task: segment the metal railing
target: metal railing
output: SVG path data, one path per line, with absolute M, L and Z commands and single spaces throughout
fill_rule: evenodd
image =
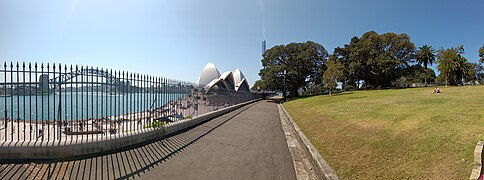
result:
M 68 141 L 88 139 L 98 141 L 115 138 L 131 133 L 159 129 L 168 124 L 184 119 L 188 119 L 226 107 L 264 97 L 266 94 L 246 92 L 238 92 L 226 90 L 208 91 L 196 87 L 191 83 L 162 77 L 158 77 L 123 71 L 74 65 L 23 63 L 4 63 L 0 73 L 0 142 L 50 141 Z

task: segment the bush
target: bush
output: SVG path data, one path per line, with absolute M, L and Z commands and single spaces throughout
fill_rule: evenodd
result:
M 160 121 L 157 121 L 153 122 L 145 126 L 145 128 L 153 128 L 160 127 L 166 124 L 164 123 L 166 122 Z

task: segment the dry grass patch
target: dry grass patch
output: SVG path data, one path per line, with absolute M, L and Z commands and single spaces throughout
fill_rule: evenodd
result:
M 333 96 L 317 96 L 289 101 L 283 105 L 310 140 L 318 149 L 323 156 L 342 179 L 392 179 L 401 178 L 424 179 L 459 179 L 468 178 L 472 166 L 474 146 L 478 140 L 484 140 L 484 86 L 467 86 L 465 87 L 442 87 L 443 94 L 432 94 L 432 87 L 424 88 L 392 90 L 357 91 L 343 95 Z

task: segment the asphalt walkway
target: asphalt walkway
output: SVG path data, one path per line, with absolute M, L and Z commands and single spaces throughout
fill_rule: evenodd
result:
M 146 173 L 143 177 L 151 179 L 159 178 L 163 179 L 175 177 L 181 179 L 295 179 L 294 169 L 292 159 L 286 143 L 285 136 L 280 122 L 277 104 L 266 101 L 262 101 L 237 110 L 214 120 L 202 126 L 212 128 L 221 123 L 221 125 L 192 145 L 179 155 L 174 157 L 162 165 Z
M 144 179 L 296 179 L 292 158 L 287 146 L 278 111 L 277 104 L 264 100 L 240 108 L 187 131 L 152 143 L 141 147 L 112 154 L 78 160 L 60 162 L 19 164 L 0 164 L 0 179 L 125 179 L 129 178 Z

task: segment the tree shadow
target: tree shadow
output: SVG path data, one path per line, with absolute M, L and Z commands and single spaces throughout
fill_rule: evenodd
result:
M 252 106 L 257 103 L 252 103 L 229 113 L 204 123 L 203 124 L 181 132 L 174 135 L 142 144 L 126 148 L 120 149 L 114 152 L 110 152 L 68 159 L 52 161 L 16 162 L 0 162 L 0 179 L 126 179 L 139 177 L 146 172 L 151 170 L 167 161 L 171 158 L 179 154 L 191 146 L 205 136 Z
M 311 94 L 307 95 L 303 95 L 296 97 L 291 97 L 286 99 L 286 103 L 287 102 L 295 100 L 304 99 L 313 97 L 318 96 L 329 96 L 329 93 L 325 92 L 327 93 Z M 353 91 L 341 91 L 337 92 L 334 92 L 333 91 L 332 96 L 336 96 L 347 95 L 353 94 Z

